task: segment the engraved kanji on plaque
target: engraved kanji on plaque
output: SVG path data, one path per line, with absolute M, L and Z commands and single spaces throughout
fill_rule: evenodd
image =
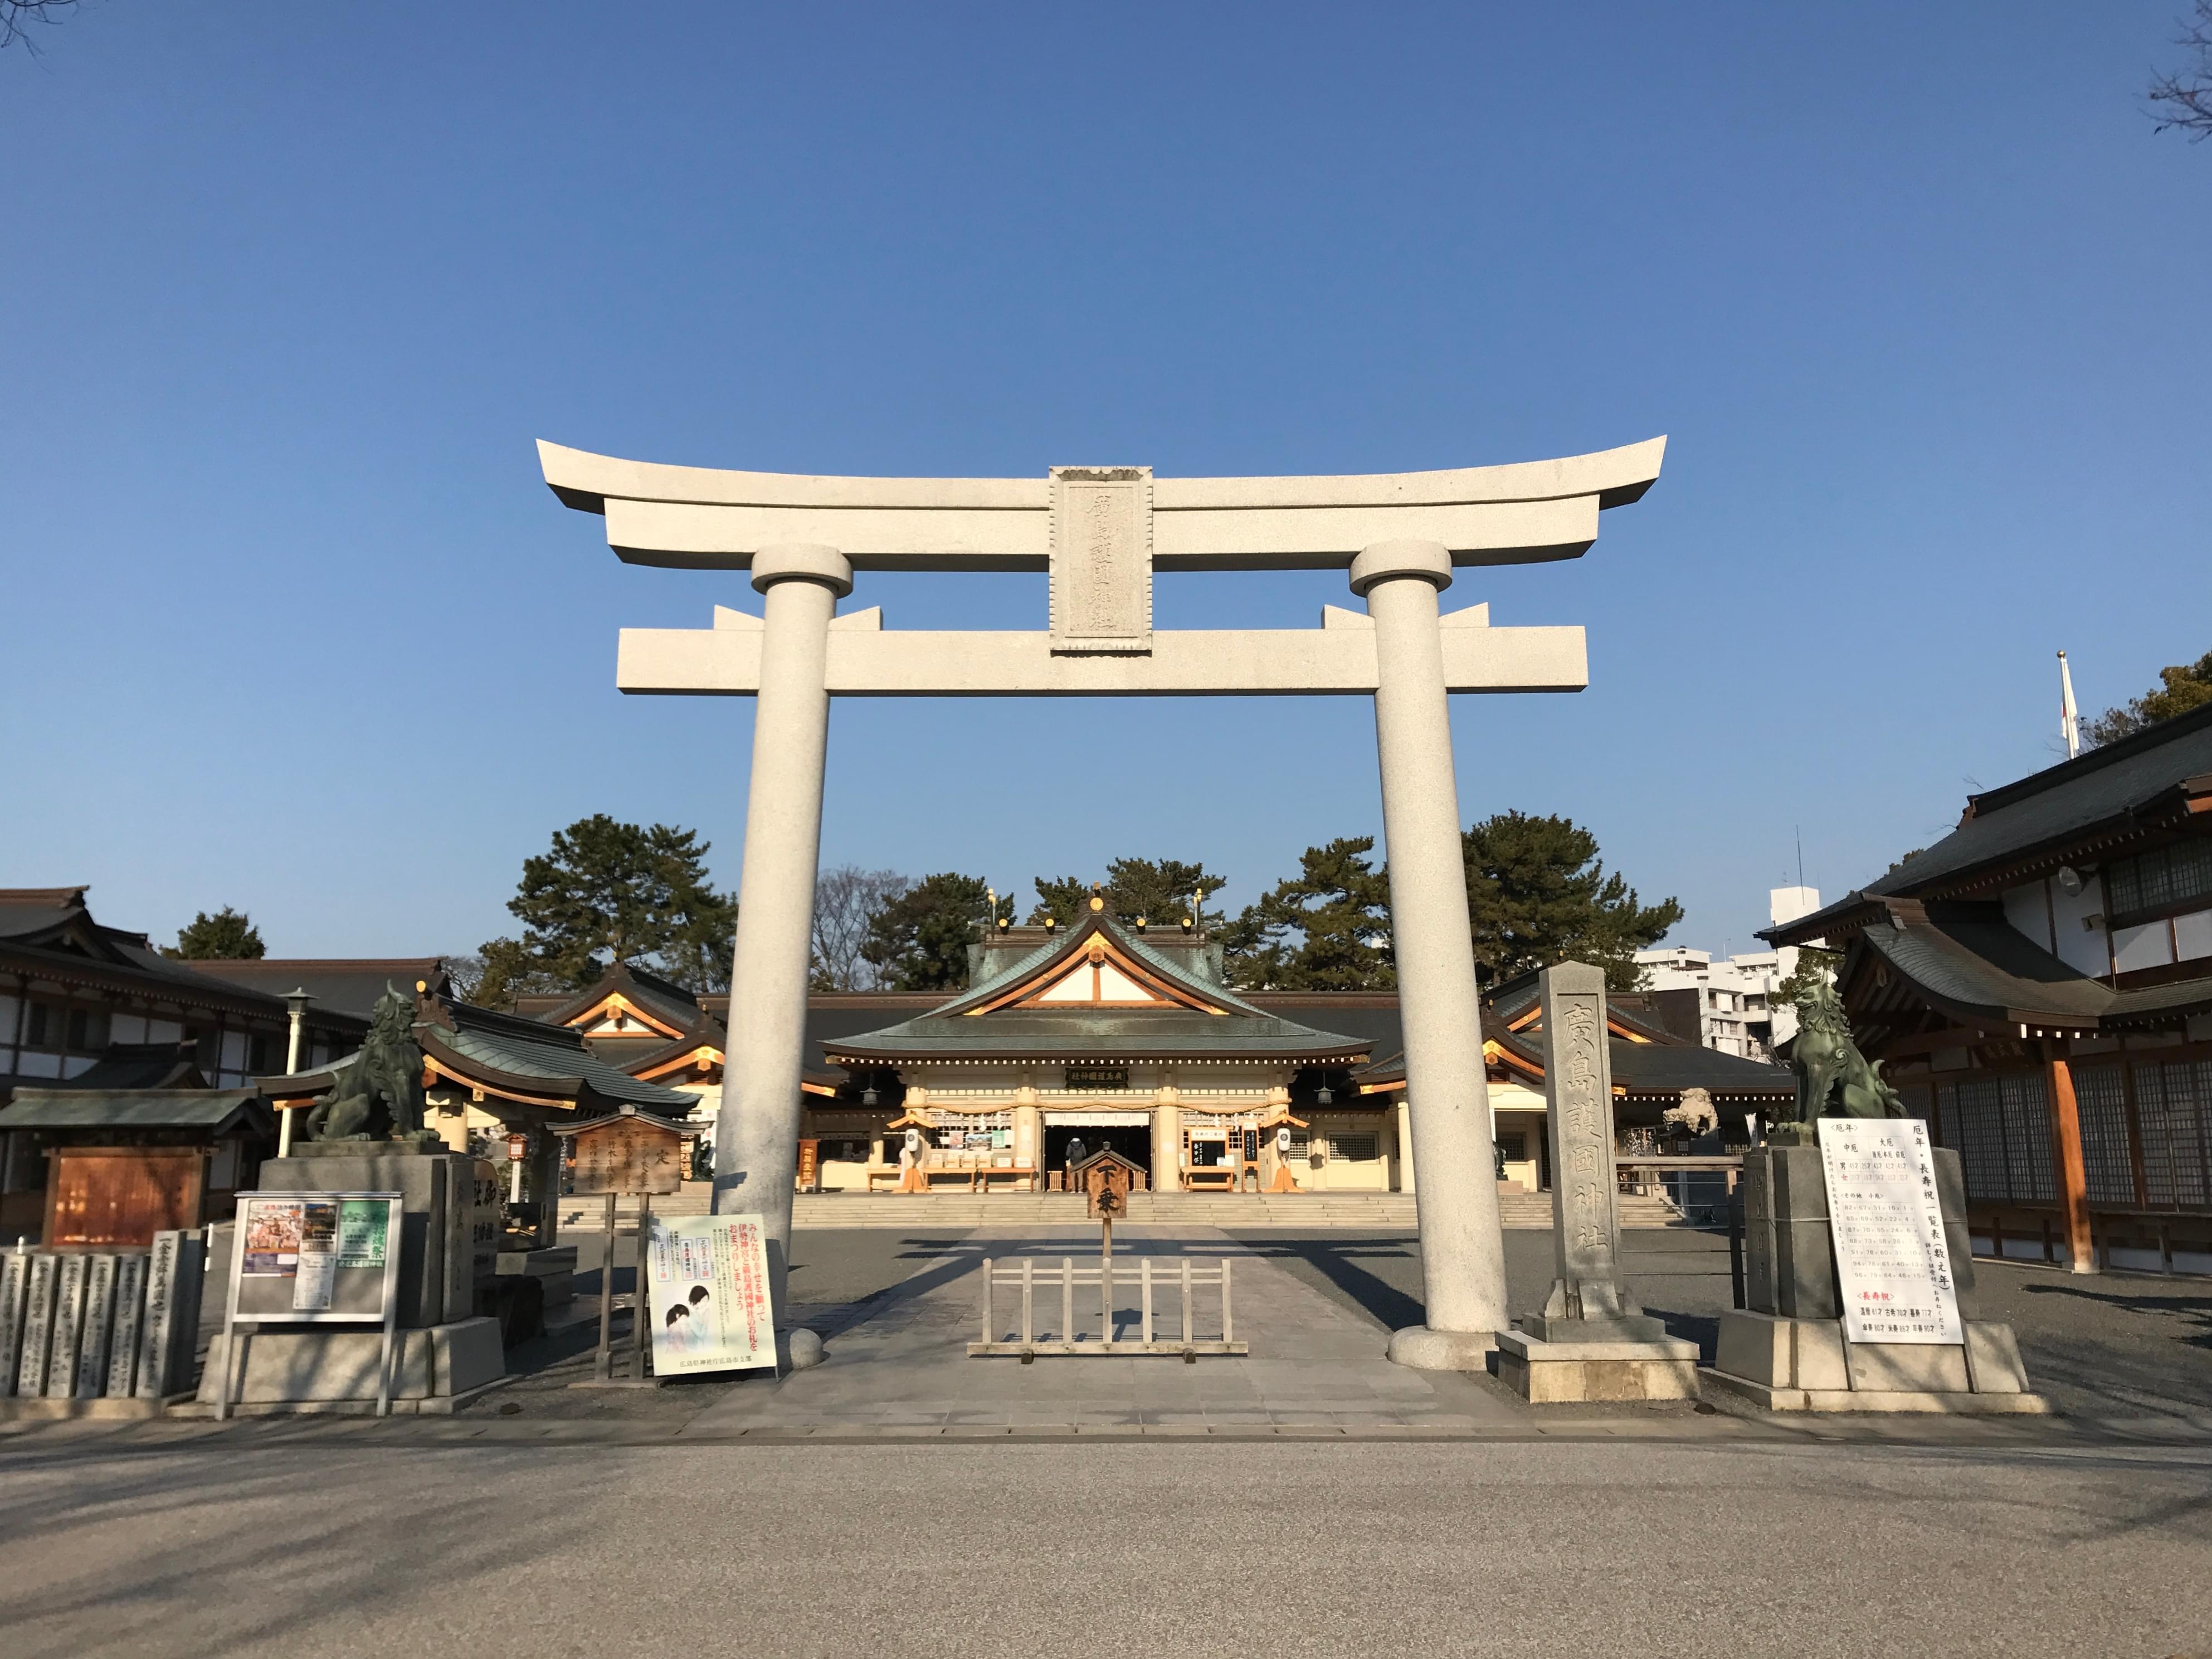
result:
M 1049 617 L 1051 649 L 1057 653 L 1148 653 L 1152 649 L 1152 478 L 1150 467 L 1054 467 L 1050 471 Z

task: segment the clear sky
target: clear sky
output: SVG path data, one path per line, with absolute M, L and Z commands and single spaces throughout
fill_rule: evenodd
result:
M 666 462 L 810 472 L 1037 476 L 1051 463 L 1151 463 L 1163 476 L 1395 471 L 1547 458 L 1669 434 L 1665 475 L 1578 562 L 1462 574 L 1446 605 L 1491 600 L 1496 622 L 1586 624 L 1592 684 L 1580 696 L 1455 700 L 1462 815 L 1557 811 L 1588 825 L 1646 899 L 1679 895 L 1687 944 L 1742 951 L 1796 866 L 1831 896 L 1945 831 L 1966 793 L 2048 764 L 2057 744 L 2055 650 L 2069 650 L 2085 709 L 2122 700 L 2210 648 L 2212 147 L 2153 134 L 2141 100 L 2184 3 L 1065 8 L 95 3 L 0 62 L 0 227 L 12 303 L 0 340 L 0 885 L 89 884 L 101 919 L 167 938 L 199 908 L 248 909 L 276 955 L 463 951 L 501 931 L 522 859 L 590 811 L 698 827 L 726 885 L 738 874 L 751 705 L 615 692 L 617 626 L 705 626 L 714 603 L 753 604 L 741 575 L 629 568 L 538 478 L 533 439 Z M 980 873 L 1005 889 L 1132 854 L 1202 859 L 1248 903 L 1314 842 L 1379 829 L 1371 713 L 1358 700 L 842 703 L 833 715 L 824 861 Z M 1162 577 L 1160 625 L 1307 625 L 1347 596 L 1340 574 Z M 1042 627 L 1043 577 L 871 577 L 852 596 L 898 626 Z

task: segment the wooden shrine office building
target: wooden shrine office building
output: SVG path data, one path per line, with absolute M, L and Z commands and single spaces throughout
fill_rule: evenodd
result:
M 1960 1152 L 1978 1248 L 2009 1255 L 2156 1270 L 2212 1271 L 2212 706 L 2206 706 L 2004 787 L 1972 795 L 1956 830 L 1880 880 L 1815 913 L 1762 934 L 1776 945 L 1826 943 L 1843 950 L 1838 988 L 1858 1042 L 1943 1145 Z

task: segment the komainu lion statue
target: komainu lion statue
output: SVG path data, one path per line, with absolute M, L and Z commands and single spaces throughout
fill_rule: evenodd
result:
M 1864 1118 L 1902 1117 L 1907 1115 L 1896 1091 L 1881 1078 L 1878 1064 L 1867 1060 L 1855 1044 L 1846 1013 L 1832 987 L 1823 981 L 1797 1003 L 1800 1024 L 1791 1054 L 1797 1081 L 1796 1121 L 1808 1125 L 1834 1107 L 1838 1115 Z
M 412 999 L 390 986 L 374 1006 L 371 1028 L 361 1050 L 340 1073 L 337 1085 L 313 1108 L 308 1117 L 308 1137 L 315 1141 L 368 1140 L 381 1103 L 392 1139 L 418 1136 L 423 1127 L 424 1102 L 421 1082 L 422 1050 L 411 1035 L 416 1010 Z

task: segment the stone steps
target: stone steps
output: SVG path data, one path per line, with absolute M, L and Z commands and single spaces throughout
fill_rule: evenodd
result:
M 1085 1203 L 1080 1194 L 941 1192 L 927 1194 L 799 1194 L 794 1199 L 793 1225 L 804 1229 L 896 1227 L 954 1229 L 1085 1224 Z M 1418 1224 L 1415 1194 L 1400 1193 L 1322 1192 L 1300 1194 L 1132 1194 L 1127 1220 L 1133 1224 L 1176 1224 L 1220 1228 L 1274 1227 L 1410 1231 Z M 1501 1224 L 1514 1230 L 1548 1230 L 1553 1222 L 1549 1194 L 1501 1193 Z M 1632 1228 L 1662 1227 L 1680 1222 L 1680 1213 L 1663 1199 L 1623 1194 L 1619 1200 L 1621 1225 Z M 586 1199 L 564 1201 L 560 1222 L 564 1231 L 596 1231 L 603 1215 L 603 1200 Z M 703 1182 L 697 1190 L 654 1199 L 653 1212 L 665 1216 L 708 1213 L 708 1195 Z M 635 1222 L 635 1203 L 625 1200 L 617 1206 L 618 1226 Z

